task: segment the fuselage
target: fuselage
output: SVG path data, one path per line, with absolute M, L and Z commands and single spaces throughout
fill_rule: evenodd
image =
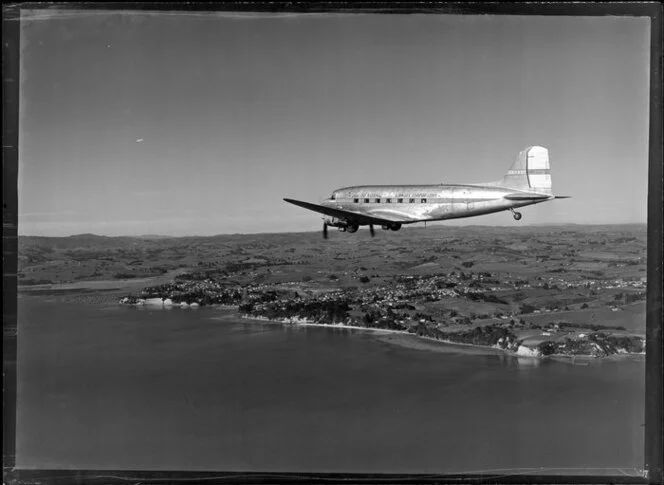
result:
M 530 198 L 521 200 L 505 198 L 520 193 L 527 195 L 532 193 L 499 186 L 481 185 L 442 184 L 438 185 L 355 186 L 341 188 L 334 191 L 331 197 L 320 204 L 330 207 L 377 217 L 390 215 L 404 223 L 443 220 L 493 213 L 539 203 L 555 197 L 543 194 L 538 198 Z
M 503 178 L 494 182 L 463 184 L 412 185 L 367 185 L 346 187 L 335 190 L 329 198 L 318 204 L 287 198 L 283 198 L 287 202 L 323 215 L 323 234 L 326 238 L 328 225 L 353 234 L 361 226 L 368 226 L 374 236 L 374 225 L 380 225 L 383 229 L 397 231 L 404 224 L 469 217 L 509 210 L 516 221 L 522 219 L 522 214 L 514 209 L 568 196 L 553 196 L 548 150 L 540 146 L 531 146 L 521 151 Z

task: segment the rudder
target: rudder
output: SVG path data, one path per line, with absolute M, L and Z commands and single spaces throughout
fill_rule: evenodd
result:
M 552 188 L 548 150 L 540 146 L 532 146 L 520 152 L 516 160 L 501 181 L 500 185 L 518 190 L 529 191 L 546 194 L 552 194 Z

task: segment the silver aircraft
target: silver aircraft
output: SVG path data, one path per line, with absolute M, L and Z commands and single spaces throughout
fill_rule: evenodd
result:
M 360 226 L 368 225 L 373 237 L 375 225 L 379 225 L 385 230 L 397 231 L 404 224 L 477 216 L 507 210 L 511 211 L 515 220 L 520 220 L 522 215 L 514 209 L 568 196 L 553 196 L 552 189 L 548 149 L 538 146 L 532 146 L 522 151 L 502 179 L 494 182 L 467 184 L 355 186 L 342 188 L 334 191 L 330 198 L 316 204 L 285 198 L 286 202 L 323 214 L 323 235 L 326 239 L 328 226 L 337 227 L 340 231 L 355 233 Z

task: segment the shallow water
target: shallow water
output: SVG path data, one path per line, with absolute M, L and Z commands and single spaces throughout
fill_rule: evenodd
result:
M 487 470 L 515 470 L 537 473 L 618 473 L 615 468 L 631 475 L 643 466 L 644 360 L 597 361 L 581 365 L 479 352 L 449 345 L 443 352 L 392 344 L 389 339 L 361 331 L 313 327 L 294 327 L 218 319 L 219 309 L 140 309 L 114 304 L 86 305 L 42 297 L 19 297 L 17 466 L 25 468 L 136 469 L 348 472 L 477 472 Z

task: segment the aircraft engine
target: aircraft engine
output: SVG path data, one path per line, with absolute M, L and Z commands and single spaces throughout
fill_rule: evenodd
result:
M 349 222 L 345 219 L 341 219 L 332 217 L 323 218 L 326 225 L 339 228 L 340 231 L 346 231 L 352 233 L 356 232 L 359 228 L 359 224 Z

